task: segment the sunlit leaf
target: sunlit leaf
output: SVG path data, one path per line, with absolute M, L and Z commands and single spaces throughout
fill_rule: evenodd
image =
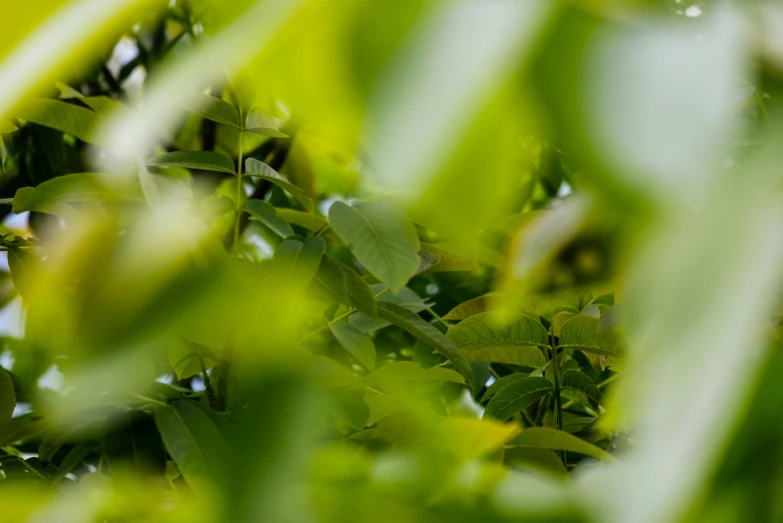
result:
M 445 320 L 464 320 L 474 315 L 490 311 L 497 306 L 500 301 L 497 297 L 490 295 L 484 295 L 467 301 L 460 304 L 455 307 L 442 318 Z
M 281 122 L 276 118 L 266 111 L 258 107 L 254 107 L 247 113 L 245 125 L 245 130 L 257 134 L 279 138 L 284 138 L 288 136 L 280 131 Z

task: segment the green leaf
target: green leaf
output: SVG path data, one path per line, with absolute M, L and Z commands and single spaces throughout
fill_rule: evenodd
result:
M 206 480 L 224 479 L 226 472 L 226 463 L 230 456 L 230 449 L 225 441 L 207 414 L 191 401 L 178 401 L 167 407 L 158 407 L 155 412 L 155 421 L 168 453 L 192 488 L 197 488 L 200 483 Z
M 562 348 L 572 348 L 605 356 L 620 356 L 623 352 L 623 341 L 619 332 L 613 329 L 599 329 L 599 319 L 591 316 L 583 315 L 576 315 L 563 323 L 560 329 L 559 343 Z
M 97 449 L 95 443 L 90 442 L 80 444 L 71 449 L 64 458 L 56 472 L 51 476 L 50 481 L 52 485 L 55 485 L 65 478 L 65 476 L 78 466 L 89 454 Z
M 350 205 L 337 201 L 329 208 L 329 221 L 332 229 L 349 248 L 359 261 L 370 272 L 394 291 L 398 291 L 404 288 L 410 278 L 414 276 L 419 266 L 418 253 L 420 246 L 415 227 L 403 212 L 389 205 L 379 202 L 356 202 Z
M 357 327 L 347 322 L 343 321 L 333 324 L 328 324 L 331 332 L 346 351 L 368 370 L 372 370 L 375 368 L 376 352 L 375 346 L 369 336 L 363 332 Z
M 136 410 L 127 412 L 122 415 L 119 424 L 113 419 L 106 422 L 109 426 L 102 442 L 102 453 L 108 466 L 108 470 L 110 474 L 117 470 L 130 469 L 138 474 L 161 473 L 165 472 L 166 453 L 153 417 L 145 412 Z
M 560 331 L 564 322 L 577 315 L 578 314 L 564 311 L 556 314 L 552 320 L 551 325 L 552 331 L 555 336 L 560 336 Z
M 57 130 L 73 136 L 83 141 L 100 145 L 93 132 L 97 121 L 97 115 L 93 111 L 77 105 L 53 99 L 37 99 L 22 106 L 15 112 L 14 116 L 23 120 Z
M 374 293 L 368 285 L 354 270 L 340 262 L 324 255 L 315 277 L 316 285 L 326 293 L 341 302 L 352 307 L 371 318 L 377 317 L 377 306 Z
M 522 373 L 513 373 L 496 379 L 487 389 L 484 393 L 481 399 L 482 402 L 490 399 L 500 390 L 507 385 L 522 378 L 528 377 L 528 374 Z
M 281 124 L 280 119 L 276 118 L 266 111 L 258 107 L 254 107 L 247 113 L 245 126 L 245 130 L 252 133 L 263 135 L 271 137 L 284 138 L 289 136 L 279 131 Z
M 393 303 L 378 301 L 379 317 L 388 321 L 415 336 L 443 355 L 454 364 L 457 369 L 466 379 L 466 383 L 472 385 L 474 381 L 473 372 L 468 361 L 446 336 L 445 336 L 432 325 L 424 321 L 421 317 L 405 308 Z
M 294 232 L 289 223 L 278 214 L 276 208 L 263 200 L 251 199 L 245 202 L 243 209 L 250 214 L 251 219 L 261 222 L 276 234 L 283 238 L 294 235 Z
M 390 291 L 384 292 L 388 288 L 383 284 L 374 284 L 369 287 L 374 296 L 380 294 L 376 300 L 393 303 L 405 308 L 414 313 L 418 313 L 427 309 L 431 304 L 417 295 L 416 293 L 407 287 L 396 293 Z M 351 315 L 349 320 L 353 324 L 360 328 L 364 333 L 371 333 L 382 328 L 388 327 L 391 323 L 381 318 L 373 317 L 363 314 L 358 313 Z
M 4 142 L 2 136 L 0 136 L 0 167 L 3 171 L 5 168 L 5 163 L 7 156 L 7 150 Z
M 328 221 L 324 218 L 320 216 L 300 211 L 295 209 L 285 208 L 277 208 L 278 214 L 290 223 L 315 232 L 322 230 L 329 225 Z
M 213 367 L 218 363 L 218 359 L 212 350 L 207 346 L 183 339 L 173 341 L 169 346 L 168 357 L 179 381 L 201 373 L 203 369 L 208 370 Z
M 303 282 L 309 283 L 315 276 L 319 268 L 325 249 L 325 243 L 323 239 L 319 237 L 313 237 L 303 242 L 295 237 L 284 240 L 276 250 L 273 258 L 276 268 L 284 274 L 289 274 Z
M 559 478 L 566 478 L 568 473 L 561 458 L 553 451 L 549 449 L 545 449 L 521 447 L 508 447 L 504 449 L 504 465 L 508 467 L 519 467 L 551 474 Z
M 592 379 L 580 371 L 572 369 L 569 369 L 564 371 L 560 379 L 561 387 L 576 390 L 582 392 L 591 400 L 597 403 L 602 403 L 602 394 Z
M 438 381 L 460 383 L 465 383 L 464 377 L 452 370 L 440 367 L 422 368 L 418 363 L 407 361 L 398 361 L 383 366 L 377 369 L 364 378 L 365 383 L 369 386 L 376 389 L 387 390 L 410 382 L 429 381 Z
M 496 305 L 500 301 L 498 297 L 487 294 L 467 301 L 460 304 L 455 307 L 442 318 L 445 320 L 463 320 L 480 313 L 491 311 Z
M 209 120 L 234 127 L 239 129 L 239 116 L 237 111 L 233 106 L 221 99 L 210 96 L 203 93 L 199 93 L 196 95 L 192 95 L 192 102 L 187 109 L 191 112 Z
M 9 422 L 12 418 L 13 413 L 16 406 L 16 396 L 12 380 L 7 371 L 2 367 L 0 367 L 0 423 Z
M 228 173 L 235 173 L 234 163 L 231 158 L 222 154 L 209 151 L 173 151 L 158 156 L 147 161 L 147 166 L 172 167 L 180 167 Z
M 304 207 L 311 214 L 314 210 L 314 205 L 313 200 L 304 195 L 304 191 L 300 188 L 292 183 L 285 177 L 266 164 L 253 158 L 247 158 L 245 165 L 245 173 L 247 176 L 264 179 L 286 191 Z
M 59 98 L 62 100 L 77 99 L 86 105 L 91 109 L 97 113 L 104 113 L 112 111 L 129 111 L 126 106 L 106 96 L 87 96 L 65 84 L 59 82 L 55 82 L 56 87 L 60 90 L 60 94 Z
M 479 265 L 475 262 L 466 259 L 434 245 L 421 243 L 418 255 L 420 259 L 420 264 L 415 274 L 422 275 L 438 272 L 477 271 L 480 269 Z
M 531 405 L 553 390 L 553 385 L 548 379 L 541 377 L 527 377 L 512 382 L 504 387 L 493 396 L 486 408 L 484 414 L 484 418 L 493 419 L 500 421 L 505 421 L 521 410 Z
M 27 211 L 33 211 L 52 214 L 66 215 L 74 211 L 67 203 L 84 202 L 115 202 L 130 201 L 143 202 L 144 198 L 138 180 L 130 177 L 97 173 L 79 173 L 57 177 L 42 183 L 34 188 L 24 187 L 17 190 L 12 207 L 12 211 L 17 214 Z
M 543 325 L 531 317 L 518 313 L 514 314 L 507 322 L 500 321 L 494 313 L 488 312 L 472 316 L 450 329 L 447 336 L 469 361 L 476 361 L 506 363 L 537 367 L 544 364 L 545 359 L 539 347 L 548 346 L 547 333 Z
M 31 272 L 31 267 L 38 262 L 38 258 L 34 256 L 28 251 L 24 251 L 17 247 L 8 247 L 8 261 L 11 278 L 15 288 L 23 298 L 28 297 L 29 290 L 32 284 Z
M 566 432 L 544 427 L 532 427 L 523 430 L 509 442 L 508 447 L 513 448 L 537 448 L 559 450 L 578 453 L 604 460 L 614 461 L 613 457 L 605 451 Z

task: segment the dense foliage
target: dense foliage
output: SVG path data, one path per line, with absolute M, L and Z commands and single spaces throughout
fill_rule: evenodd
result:
M 0 211 L 5 217 L 0 245 L 9 262 L 0 289 L 4 326 L 0 357 L 0 521 L 201 522 L 232 521 L 778 521 L 783 451 L 776 407 L 783 393 L 775 378 L 782 365 L 776 308 L 782 257 L 777 119 L 782 46 L 774 37 L 781 10 L 757 4 L 740 8 L 676 2 L 401 2 L 289 2 L 129 1 L 112 6 L 52 0 L 38 9 L 11 8 L 8 43 L 0 45 Z M 756 36 L 747 23 L 764 20 Z

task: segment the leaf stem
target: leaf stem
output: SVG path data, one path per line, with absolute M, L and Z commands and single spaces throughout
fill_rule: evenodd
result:
M 237 175 L 237 186 L 235 202 L 235 214 L 233 232 L 233 247 L 235 254 L 239 244 L 240 214 L 240 202 L 243 183 L 242 173 L 244 132 L 244 124 L 240 121 L 238 153 L 238 159 L 236 177 Z M 240 120 L 242 119 L 240 109 Z
M 427 311 L 436 319 L 449 330 L 450 329 L 450 325 L 442 319 L 443 318 L 433 311 L 431 307 L 427 307 Z

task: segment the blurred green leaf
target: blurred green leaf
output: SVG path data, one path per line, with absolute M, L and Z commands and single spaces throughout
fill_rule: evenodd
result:
M 192 112 L 202 117 L 215 122 L 238 128 L 240 122 L 237 110 L 230 104 L 220 99 L 201 93 L 191 97 L 192 103 L 188 109 Z
M 81 202 L 119 202 L 130 201 L 143 202 L 144 198 L 138 180 L 124 176 L 95 173 L 80 173 L 58 177 L 42 183 L 34 188 L 25 187 L 18 190 L 13 200 L 13 212 L 17 214 L 28 211 L 42 212 L 52 214 L 69 214 L 73 212 L 72 207 L 66 204 Z
M 280 128 L 281 122 L 269 113 L 259 107 L 254 107 L 247 113 L 245 125 L 245 130 L 252 133 L 278 138 L 287 138 L 286 134 L 280 132 Z
M 452 253 L 437 246 L 424 243 L 421 243 L 419 252 L 420 264 L 416 272 L 417 276 L 439 272 L 470 271 L 479 271 L 479 264 Z
M 158 156 L 147 161 L 147 166 L 172 167 L 180 167 L 228 173 L 235 174 L 234 163 L 228 156 L 218 153 L 207 151 L 173 151 Z
M 207 481 L 218 482 L 226 478 L 227 462 L 230 458 L 231 450 L 211 420 L 200 408 L 190 401 L 177 401 L 167 407 L 158 407 L 155 411 L 155 421 L 166 448 L 184 477 L 193 489 L 198 489 L 202 482 Z
M 438 367 L 424 368 L 414 362 L 401 361 L 387 364 L 377 369 L 364 378 L 365 383 L 371 387 L 382 390 L 386 390 L 390 387 L 393 389 L 407 383 L 422 381 L 438 381 L 460 383 L 465 383 L 464 377 L 452 370 Z
M 561 450 L 583 454 L 599 459 L 612 461 L 613 457 L 603 450 L 582 440 L 568 433 L 549 428 L 541 427 L 533 427 L 525 429 L 512 439 L 506 446 L 513 448 L 517 447 L 526 448 L 537 448 Z
M 497 296 L 485 295 L 463 302 L 455 307 L 442 318 L 445 320 L 464 320 L 474 315 L 490 311 L 497 306 L 500 301 Z
M 419 265 L 418 253 L 419 249 L 418 237 L 414 226 L 402 212 L 392 206 L 378 202 L 355 202 L 350 206 L 342 202 L 336 202 L 329 208 L 329 221 L 333 230 L 346 244 L 361 263 L 382 282 L 387 284 L 394 291 L 400 291 L 416 272 Z

